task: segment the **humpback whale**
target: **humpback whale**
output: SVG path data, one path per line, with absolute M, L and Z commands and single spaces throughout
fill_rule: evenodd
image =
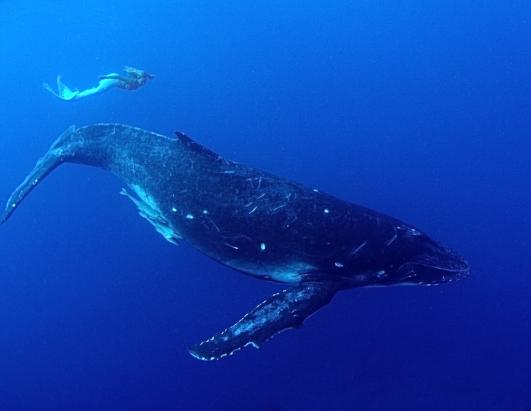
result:
M 95 124 L 79 128 L 72 126 L 60 135 L 10 197 L 0 220 L 3 224 L 31 191 L 56 167 L 67 162 L 94 166 L 110 171 L 122 179 L 126 187 L 121 192 L 138 206 L 140 215 L 149 221 L 164 238 L 175 244 L 183 240 L 215 260 L 242 273 L 286 285 L 285 289 L 274 294 L 223 331 L 191 347 L 188 352 L 200 360 L 215 360 L 229 355 L 249 345 L 256 348 L 285 329 L 300 327 L 305 319 L 330 301 L 336 292 L 356 287 L 402 285 L 433 285 L 451 282 L 469 275 L 469 264 L 453 251 L 435 242 L 417 228 L 388 216 L 319 191 L 224 158 L 179 132 L 170 137 L 122 124 Z

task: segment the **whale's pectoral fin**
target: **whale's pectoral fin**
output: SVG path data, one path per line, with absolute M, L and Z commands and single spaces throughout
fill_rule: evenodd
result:
M 160 210 L 155 200 L 141 187 L 137 185 L 130 185 L 134 194 L 130 193 L 124 188 L 119 193 L 132 200 L 134 204 L 138 207 L 139 215 L 147 219 L 166 240 L 175 245 L 179 245 L 178 241 L 182 239 L 181 235 L 171 225 Z
M 215 360 L 231 354 L 248 345 L 258 348 L 265 342 L 277 334 L 287 329 L 301 326 L 304 320 L 313 313 L 328 303 L 339 288 L 335 282 L 313 282 L 311 283 L 303 283 L 292 288 L 284 290 L 273 295 L 244 316 L 241 320 L 217 335 L 190 348 L 191 355 L 202 360 Z

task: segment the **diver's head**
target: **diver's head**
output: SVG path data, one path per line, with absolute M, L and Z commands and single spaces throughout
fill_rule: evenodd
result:
M 143 70 L 128 66 L 123 67 L 123 71 L 137 78 L 140 78 L 146 80 L 150 80 L 155 78 L 155 76 Z

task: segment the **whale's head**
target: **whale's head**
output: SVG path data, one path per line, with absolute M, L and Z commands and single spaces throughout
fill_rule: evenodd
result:
M 471 271 L 468 262 L 452 250 L 438 244 L 423 234 L 417 231 L 417 235 L 409 236 L 401 244 L 400 251 L 386 262 L 387 267 L 385 269 L 388 274 L 388 281 L 394 284 L 404 284 L 435 285 L 450 282 L 467 277 Z

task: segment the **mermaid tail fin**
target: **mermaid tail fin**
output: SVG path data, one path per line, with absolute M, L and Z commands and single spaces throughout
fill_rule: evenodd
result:
M 58 98 L 64 101 L 70 101 L 75 100 L 76 96 L 79 94 L 79 90 L 71 90 L 65 83 L 64 84 L 60 75 L 57 75 L 57 91 L 53 90 L 51 86 L 47 83 L 43 83 L 43 87 L 48 91 Z

